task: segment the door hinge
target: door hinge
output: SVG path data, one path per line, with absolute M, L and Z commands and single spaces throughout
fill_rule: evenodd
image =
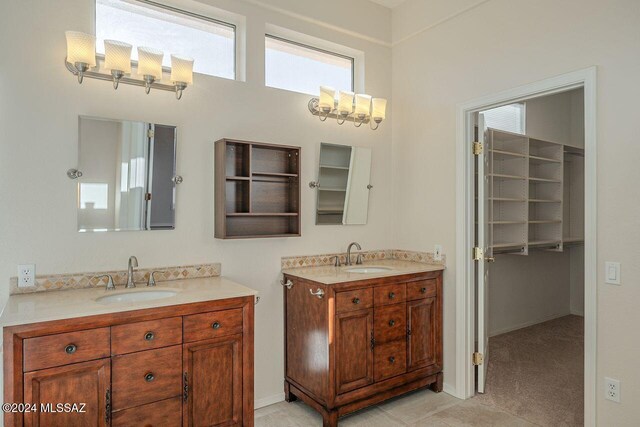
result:
M 153 129 L 148 129 L 147 134 L 149 139 L 150 138 L 154 138 L 154 133 L 155 133 Z
M 150 201 L 152 197 L 151 193 L 145 193 L 145 201 Z
M 184 372 L 183 377 L 183 401 L 186 402 L 188 401 L 189 390 L 188 383 L 188 376 L 187 372 Z
M 473 153 L 474 155 L 478 155 L 482 154 L 483 150 L 483 144 L 479 142 L 473 142 Z
M 472 360 L 473 358 L 473 365 L 476 366 L 482 365 L 484 361 L 484 357 L 482 353 L 476 352 L 474 352 L 473 355 Z
M 484 252 L 482 248 L 478 247 L 474 247 L 473 250 L 473 260 L 475 261 L 479 261 L 484 259 Z

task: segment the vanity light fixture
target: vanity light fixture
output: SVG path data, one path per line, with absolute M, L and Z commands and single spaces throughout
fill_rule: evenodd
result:
M 164 53 L 156 49 L 145 47 L 138 47 L 138 74 L 142 75 L 145 83 L 145 91 L 148 95 L 151 88 L 151 84 L 155 82 L 155 80 L 162 77 L 162 64 Z
M 132 45 L 122 42 L 114 40 L 104 40 L 105 52 L 105 56 L 104 69 L 111 72 L 113 79 L 113 83 L 114 89 L 117 89 L 121 78 L 126 74 L 131 74 L 131 57 Z
M 96 63 L 95 50 L 96 40 L 95 36 L 81 32 L 71 31 L 66 31 L 65 35 L 67 43 L 67 54 L 66 61 L 74 67 L 80 85 L 83 82 L 84 76 L 90 67 L 95 67 Z
M 138 47 L 138 63 L 131 61 L 132 45 L 122 41 L 112 40 L 104 40 L 105 52 L 104 58 L 100 55 L 96 56 L 96 39 L 95 35 L 74 31 L 66 31 L 65 35 L 67 43 L 67 55 L 65 59 L 65 67 L 82 83 L 85 77 L 113 82 L 114 90 L 118 88 L 120 83 L 145 87 L 145 93 L 150 93 L 151 88 L 174 92 L 177 99 L 181 99 L 184 89 L 193 83 L 193 59 L 173 54 L 171 56 L 172 66 L 170 70 L 163 69 L 162 63 L 164 55 L 162 51 L 146 47 Z M 170 71 L 171 84 L 160 83 L 165 71 Z M 131 73 L 140 78 L 131 77 Z M 132 72 L 132 64 L 136 71 Z
M 193 78 L 193 65 L 194 61 L 193 59 L 171 54 L 171 76 L 170 78 L 174 85 L 177 99 L 181 99 L 183 90 L 190 84 L 192 84 Z
M 308 104 L 309 111 L 314 115 L 318 115 L 321 121 L 325 121 L 329 117 L 336 118 L 337 124 L 342 125 L 346 121 L 352 121 L 357 128 L 363 125 L 361 124 L 369 123 L 372 130 L 377 130 L 380 124 L 386 117 L 386 110 L 387 100 L 383 98 L 373 98 L 369 95 L 365 94 L 355 94 L 349 91 L 340 91 L 336 103 L 335 96 L 336 91 L 333 88 L 325 86 L 320 86 L 320 97 L 311 99 Z

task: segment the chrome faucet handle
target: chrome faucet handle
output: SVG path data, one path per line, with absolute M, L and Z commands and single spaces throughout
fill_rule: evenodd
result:
M 108 278 L 108 281 L 105 290 L 115 290 L 116 288 L 114 284 L 112 276 L 108 274 L 103 275 L 97 276 L 95 278 L 97 279 Z
M 148 283 L 147 281 L 147 286 L 150 287 L 156 286 L 156 282 L 154 276 L 155 273 L 163 273 L 163 271 L 152 271 L 149 276 Z
M 336 256 L 332 256 L 331 259 L 335 258 L 334 266 L 336 267 L 340 267 L 341 266 L 340 257 L 339 255 L 334 255 Z
M 361 265 L 363 263 L 362 254 L 360 253 L 358 253 L 356 263 L 356 265 Z

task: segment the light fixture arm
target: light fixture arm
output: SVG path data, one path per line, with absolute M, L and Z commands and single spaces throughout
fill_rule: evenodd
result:
M 311 114 L 316 116 L 320 116 L 321 121 L 324 121 L 328 118 L 334 118 L 337 120 L 338 124 L 342 124 L 346 121 L 350 121 L 356 123 L 356 127 L 360 127 L 363 123 L 368 124 L 370 120 L 369 116 L 365 116 L 364 119 L 360 119 L 356 118 L 354 114 L 350 114 L 344 115 L 339 113 L 335 108 L 328 113 L 323 113 L 319 107 L 319 99 L 316 97 L 309 99 L 308 108 Z

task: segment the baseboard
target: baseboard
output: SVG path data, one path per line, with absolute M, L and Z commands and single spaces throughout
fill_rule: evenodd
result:
M 464 399 L 464 397 L 462 397 L 458 396 L 457 391 L 455 387 L 447 383 L 444 383 L 443 386 L 443 392 L 458 398 Z
M 578 311 L 578 310 L 571 309 L 573 310 L 570 310 L 570 314 L 572 315 L 581 316 L 579 317 L 584 317 L 584 311 L 582 310 Z
M 492 337 L 510 332 L 527 327 L 542 323 L 559 318 L 564 317 L 568 315 L 573 313 L 568 312 L 566 313 L 557 314 L 546 317 L 526 322 L 516 325 L 500 329 L 496 331 L 489 332 L 489 337 Z
M 258 409 L 264 407 L 277 403 L 281 402 L 285 400 L 285 396 L 284 392 L 262 398 L 254 400 L 254 409 Z

